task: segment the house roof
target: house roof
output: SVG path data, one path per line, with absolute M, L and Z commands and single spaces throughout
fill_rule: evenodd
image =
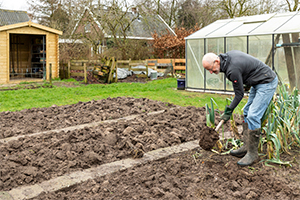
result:
M 176 35 L 175 33 L 162 18 L 160 15 L 151 15 L 143 16 L 139 15 L 139 17 L 134 20 L 131 25 L 129 31 L 127 31 L 126 35 L 128 39 L 142 39 L 151 40 L 153 39 L 152 35 L 155 31 L 159 34 L 164 34 L 168 31 L 173 34 Z M 93 19 L 101 30 L 103 30 L 104 33 L 106 38 L 108 38 L 112 37 L 112 32 L 108 29 L 104 29 L 101 27 L 106 27 L 101 20 L 97 20 L 97 16 L 96 12 L 100 12 L 99 10 L 97 11 L 93 11 L 93 12 L 88 8 L 86 8 L 81 18 L 82 19 L 85 13 L 88 12 Z M 126 14 L 128 15 L 130 19 L 134 19 L 136 14 L 137 13 L 127 12 Z M 80 20 L 75 27 L 73 31 L 73 33 L 74 33 L 78 26 L 80 22 Z
M 300 33 L 300 12 L 299 12 L 279 13 L 275 13 L 260 15 L 248 16 L 229 19 L 218 20 L 211 24 L 205 27 L 185 38 L 186 39 L 216 38 L 227 37 L 249 36 L 254 35 L 268 35 L 273 34 L 296 33 Z
M 1 9 L 0 9 L 0 26 L 9 25 L 18 23 L 25 22 L 30 20 L 28 16 L 26 11 L 7 10 Z
M 15 24 L 7 25 L 0 27 L 0 32 L 3 31 L 10 30 L 18 28 L 27 27 L 32 27 L 36 28 L 53 33 L 60 35 L 62 35 L 62 31 L 61 31 L 51 28 L 38 24 L 34 23 L 30 21 L 26 21 L 28 22 L 19 23 Z

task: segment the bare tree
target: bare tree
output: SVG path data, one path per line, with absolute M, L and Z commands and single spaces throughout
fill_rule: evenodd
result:
M 37 21 L 40 24 L 63 31 L 64 34 L 63 37 L 67 37 L 72 31 L 76 23 L 80 16 L 79 15 L 85 7 L 91 3 L 84 0 L 27 0 L 27 2 L 30 6 L 29 10 L 29 14 L 33 20 Z
M 148 18 L 149 15 L 148 10 L 143 3 L 136 3 L 135 5 L 131 5 L 125 0 L 118 1 L 112 0 L 113 1 L 108 0 L 103 4 L 97 3 L 91 5 L 89 9 L 86 9 L 85 16 L 81 16 L 80 21 L 80 25 L 90 29 L 90 31 L 76 32 L 77 34 L 72 35 L 72 38 L 77 38 L 84 39 L 83 41 L 92 46 L 95 53 L 102 53 L 97 51 L 99 48 L 105 46 L 109 48 L 110 56 L 114 54 L 114 55 L 120 59 L 125 59 L 133 55 L 129 55 L 133 49 L 131 48 L 138 48 L 143 49 L 143 46 L 145 46 L 145 42 L 131 42 L 132 40 L 127 37 L 139 34 L 139 30 L 135 30 L 137 23 L 139 28 L 147 28 Z M 141 24 L 146 25 L 142 26 Z
M 69 19 L 67 11 L 65 11 L 65 8 L 63 4 L 62 0 L 28 0 L 28 4 L 30 5 L 29 11 L 32 12 L 32 18 L 37 21 L 38 21 L 38 23 L 46 26 L 60 30 L 65 31 L 68 26 Z
M 165 20 L 170 27 L 176 27 L 176 20 L 179 7 L 179 3 L 178 0 L 168 0 L 162 4 L 164 9 L 161 9 L 161 12 L 159 13 Z
M 147 8 L 147 12 L 150 13 L 155 14 L 155 13 L 161 16 L 166 22 L 170 27 L 176 27 L 178 8 L 179 10 L 179 1 L 181 0 L 136 0 L 133 2 L 144 5 L 145 8 Z
M 299 5 L 299 0 L 285 0 L 286 3 L 289 11 L 291 12 L 295 11 L 299 11 L 300 10 Z
M 260 0 L 257 5 L 252 11 L 252 12 L 254 15 L 257 14 L 261 14 L 274 13 L 279 11 L 282 10 L 282 6 L 280 4 L 277 0 L 271 0 L 273 1 L 267 0 Z
M 220 8 L 226 12 L 229 18 L 244 16 L 248 16 L 253 15 L 270 13 L 275 12 L 276 12 L 283 9 L 279 5 L 279 3 L 275 0 L 272 1 L 268 0 L 221 0 L 220 3 Z
M 217 0 L 186 0 L 181 3 L 180 8 L 178 12 L 177 18 L 177 22 L 179 27 L 189 28 L 193 28 L 196 25 L 200 27 L 203 27 L 219 19 L 225 18 L 227 17 L 224 11 L 219 8 L 219 1 Z
M 228 14 L 229 18 L 239 17 L 242 16 L 249 15 L 251 14 L 251 10 L 255 10 L 253 9 L 258 5 L 255 1 L 251 0 L 222 0 L 220 3 L 220 8 L 222 9 Z
M 119 49 L 122 53 L 122 58 L 126 58 L 128 42 L 127 37 L 128 34 L 134 21 L 140 18 L 140 12 L 142 12 L 141 5 L 134 6 L 128 5 L 126 1 L 117 1 L 113 0 L 112 2 L 107 1 L 105 6 L 101 5 L 94 9 L 94 14 L 96 17 L 98 24 L 100 24 L 102 29 L 106 34 L 111 36 L 113 41 L 113 46 Z

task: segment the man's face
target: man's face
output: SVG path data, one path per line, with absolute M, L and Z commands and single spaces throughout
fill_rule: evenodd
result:
M 213 73 L 218 74 L 220 71 L 220 61 L 218 60 L 214 60 L 212 65 L 211 66 L 208 62 L 204 62 L 203 65 L 203 67 L 207 70 L 212 74 Z

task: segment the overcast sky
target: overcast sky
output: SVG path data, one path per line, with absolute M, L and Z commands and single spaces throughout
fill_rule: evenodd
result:
M 0 0 L 0 1 L 2 4 L 1 8 L 3 9 L 16 10 L 28 11 L 28 9 L 27 0 Z

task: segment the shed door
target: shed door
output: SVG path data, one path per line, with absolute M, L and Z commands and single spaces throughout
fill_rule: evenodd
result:
M 28 79 L 46 79 L 46 35 L 39 35 L 17 34 L 10 34 L 10 54 L 9 52 L 10 60 L 10 66 L 9 70 L 10 76 L 10 80 L 21 80 L 28 81 Z

